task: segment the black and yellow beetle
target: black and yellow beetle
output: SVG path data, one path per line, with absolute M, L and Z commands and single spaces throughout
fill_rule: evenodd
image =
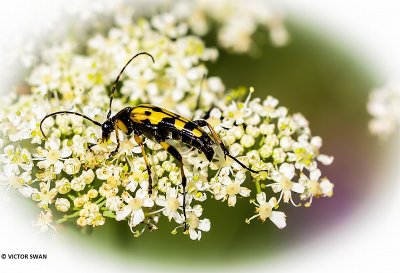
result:
M 225 157 L 227 156 L 234 160 L 242 167 L 254 173 L 258 173 L 265 170 L 256 171 L 246 166 L 241 162 L 230 154 L 213 128 L 206 120 L 202 119 L 192 121 L 162 108 L 148 104 L 143 104 L 133 107 L 126 107 L 111 117 L 111 107 L 115 91 L 121 75 L 125 69 L 133 59 L 140 55 L 146 55 L 150 57 L 154 63 L 154 58 L 148 52 L 141 52 L 132 57 L 124 66 L 117 77 L 111 91 L 110 97 L 109 108 L 106 121 L 102 124 L 80 113 L 68 111 L 59 111 L 47 115 L 40 121 L 40 130 L 45 137 L 42 127 L 43 122 L 49 117 L 60 114 L 71 114 L 83 117 L 98 126 L 102 127 L 102 141 L 107 141 L 114 130 L 116 132 L 117 146 L 115 150 L 110 153 L 110 157 L 114 156 L 118 151 L 120 145 L 120 141 L 118 135 L 118 129 L 127 135 L 134 134 L 134 139 L 140 146 L 149 177 L 149 194 L 151 194 L 153 185 L 151 171 L 144 148 L 141 136 L 151 139 L 157 142 L 178 161 L 181 172 L 183 192 L 183 213 L 186 221 L 185 202 L 186 190 L 186 177 L 184 171 L 182 157 L 176 148 L 165 141 L 172 139 L 183 143 L 190 147 L 196 148 L 199 152 L 204 154 L 210 162 L 213 158 L 215 153 L 212 145 L 218 145 L 222 150 Z M 210 134 L 205 131 L 202 127 L 208 127 Z M 186 229 L 186 222 L 185 220 L 185 231 Z

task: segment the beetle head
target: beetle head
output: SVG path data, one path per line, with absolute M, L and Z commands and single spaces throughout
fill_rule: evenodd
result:
M 105 142 L 109 139 L 111 134 L 114 130 L 114 121 L 113 123 L 112 119 L 107 119 L 102 125 L 102 141 Z

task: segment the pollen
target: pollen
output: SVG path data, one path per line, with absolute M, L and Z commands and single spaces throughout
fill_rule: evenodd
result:
M 272 207 L 267 203 L 263 203 L 265 204 L 260 205 L 259 209 L 258 207 L 257 210 L 258 212 L 261 220 L 264 221 L 272 214 Z
M 137 211 L 137 210 L 141 209 L 141 208 L 143 205 L 143 200 L 140 198 L 133 198 L 129 203 L 129 205 L 133 211 Z
M 60 156 L 60 152 L 58 150 L 52 149 L 48 152 L 48 153 L 47 157 L 46 157 L 48 161 L 52 164 L 54 164 L 59 160 Z
M 232 183 L 230 184 L 226 187 L 226 191 L 228 195 L 235 195 L 239 193 L 240 191 L 240 185 L 237 183 Z
M 178 209 L 180 205 L 178 200 L 176 198 L 172 198 L 167 200 L 168 208 L 173 211 L 177 211 L 177 209 Z
M 290 191 L 292 188 L 292 183 L 288 178 L 284 177 L 283 176 L 280 182 L 280 184 L 283 190 L 288 191 Z

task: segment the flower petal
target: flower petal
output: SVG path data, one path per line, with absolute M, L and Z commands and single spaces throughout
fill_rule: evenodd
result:
M 269 217 L 272 222 L 280 229 L 284 228 L 286 225 L 286 216 L 284 212 L 276 211 L 274 211 L 270 214 L 272 215 Z
M 321 156 L 320 154 L 317 158 L 319 162 L 320 160 L 320 162 L 325 165 L 329 165 L 333 162 L 334 158 L 335 157 L 331 156 L 321 154 Z
M 246 176 L 244 172 L 238 172 L 237 174 L 236 172 L 235 181 L 236 182 L 238 183 L 241 184 L 246 180 Z
M 292 186 L 291 190 L 294 192 L 299 193 L 303 193 L 305 189 L 305 186 L 303 184 L 299 183 L 292 182 Z
M 268 202 L 268 203 L 273 209 L 275 207 L 277 203 L 277 199 L 274 197 L 272 197 Z
M 274 169 L 271 172 L 271 179 L 277 182 L 280 182 L 282 177 L 281 173 Z
M 134 212 L 131 219 L 130 223 L 132 227 L 134 227 L 142 222 L 145 218 L 143 210 L 139 209 L 140 210 L 134 211 Z
M 57 174 L 59 174 L 63 168 L 64 166 L 64 165 L 61 161 L 57 161 L 54 165 L 55 168 L 54 172 Z
M 250 196 L 251 190 L 245 187 L 241 187 L 239 194 L 244 197 L 246 197 Z
M 194 240 L 198 239 L 196 240 L 200 240 L 201 236 L 201 232 L 197 232 L 193 229 L 189 229 L 189 233 L 190 239 Z
M 134 192 L 136 190 L 138 183 L 134 181 L 131 181 L 126 187 L 126 189 L 132 192 Z
M 323 195 L 326 196 L 330 197 L 334 194 L 333 193 L 334 184 L 329 181 L 330 180 L 326 179 L 327 178 L 321 180 L 320 185 Z
M 123 209 L 116 212 L 116 220 L 119 221 L 123 220 L 123 219 L 127 218 L 127 217 L 132 211 L 132 210 L 129 205 L 128 207 L 127 204 Z
M 19 191 L 23 196 L 27 198 L 31 197 L 34 191 L 34 189 L 32 187 L 28 186 L 23 186 L 18 189 Z
M 158 206 L 165 207 L 167 204 L 166 198 L 163 196 L 159 197 L 155 200 L 155 202 Z
M 310 171 L 310 180 L 314 181 L 318 181 L 318 180 L 321 175 L 321 171 L 319 169 L 315 169 L 315 170 Z
M 72 153 L 71 149 L 68 147 L 63 147 L 60 152 L 60 157 L 65 158 L 69 157 Z
M 284 163 L 279 167 L 279 172 L 284 175 L 290 180 L 292 179 L 295 174 L 295 169 L 293 165 L 292 164 Z
M 199 221 L 198 229 L 203 231 L 208 232 L 210 229 L 210 220 L 208 219 L 203 219 Z
M 154 201 L 150 198 L 144 198 L 143 202 L 143 206 L 146 207 L 152 207 L 154 205 Z
M 228 198 L 228 206 L 235 206 L 236 202 L 236 195 L 230 195 Z
M 193 208 L 193 213 L 198 217 L 200 217 L 202 215 L 203 207 L 202 209 L 201 205 L 195 205 Z
M 257 194 L 256 198 L 257 202 L 261 205 L 265 203 L 266 201 L 266 194 L 264 192 L 260 192 L 262 193 Z

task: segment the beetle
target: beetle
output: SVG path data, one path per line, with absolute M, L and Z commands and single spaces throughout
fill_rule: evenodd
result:
M 54 112 L 45 116 L 40 123 L 40 130 L 45 138 L 42 126 L 44 121 L 49 117 L 61 114 L 71 114 L 83 117 L 102 129 L 102 136 L 101 141 L 107 141 L 110 137 L 111 133 L 115 131 L 117 142 L 116 148 L 110 154 L 111 158 L 118 152 L 120 145 L 120 141 L 118 131 L 122 131 L 126 136 L 134 135 L 134 139 L 141 148 L 141 152 L 146 165 L 149 178 L 149 194 L 151 194 L 153 185 L 152 179 L 151 170 L 145 151 L 142 136 L 157 142 L 170 154 L 178 161 L 181 175 L 181 181 L 183 196 L 183 212 L 185 220 L 185 231 L 186 229 L 186 189 L 187 179 L 184 171 L 182 157 L 178 150 L 166 141 L 172 139 L 183 143 L 190 147 L 194 148 L 205 155 L 208 161 L 211 161 L 214 157 L 215 152 L 213 146 L 216 145 L 222 149 L 224 156 L 232 159 L 245 169 L 253 173 L 259 173 L 267 170 L 253 170 L 231 155 L 214 129 L 205 119 L 194 120 L 190 120 L 160 107 L 149 104 L 142 104 L 132 107 L 127 107 L 121 110 L 113 116 L 111 110 L 112 103 L 117 86 L 121 75 L 132 60 L 141 55 L 148 55 L 155 64 L 153 56 L 146 52 L 140 52 L 135 55 L 127 62 L 118 75 L 112 87 L 110 96 L 109 107 L 106 120 L 101 123 L 77 112 L 67 111 L 62 111 Z M 207 127 L 210 132 L 209 134 L 203 128 Z

